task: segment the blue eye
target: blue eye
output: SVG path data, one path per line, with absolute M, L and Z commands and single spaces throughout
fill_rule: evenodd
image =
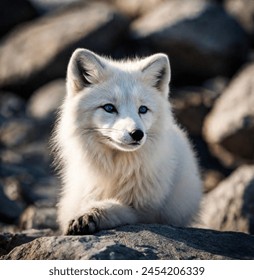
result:
M 102 107 L 105 111 L 109 113 L 113 113 L 117 112 L 116 107 L 115 109 L 114 105 L 110 104 L 106 104 L 103 106 Z
M 139 114 L 146 114 L 148 110 L 148 108 L 147 107 L 142 105 L 142 106 L 139 107 Z

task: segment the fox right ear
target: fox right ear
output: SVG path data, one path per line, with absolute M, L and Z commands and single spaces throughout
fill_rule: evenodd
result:
M 103 77 L 103 74 L 105 70 L 105 66 L 100 57 L 94 53 L 88 50 L 84 49 L 77 49 L 73 54 L 71 58 L 68 66 L 67 75 L 67 84 L 70 89 L 73 93 L 77 93 L 83 89 L 91 86 L 100 82 Z
M 153 55 L 146 58 L 141 61 L 142 65 L 142 71 L 144 79 L 145 82 L 155 88 L 167 98 L 168 97 L 169 89 L 169 85 L 171 73 L 170 68 L 169 60 L 167 55 L 160 53 Z

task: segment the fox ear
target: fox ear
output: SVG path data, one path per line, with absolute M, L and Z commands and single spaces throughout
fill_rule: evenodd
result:
M 70 90 L 74 93 L 81 91 L 84 87 L 89 87 L 100 82 L 103 77 L 105 70 L 105 66 L 100 57 L 94 53 L 88 50 L 84 49 L 77 49 L 73 54 L 71 58 L 68 66 L 67 75 L 67 85 L 71 87 Z
M 167 55 L 159 53 L 146 58 L 142 61 L 143 64 L 142 69 L 144 81 L 148 84 L 149 84 L 167 97 L 169 92 L 169 86 L 171 75 L 169 60 Z

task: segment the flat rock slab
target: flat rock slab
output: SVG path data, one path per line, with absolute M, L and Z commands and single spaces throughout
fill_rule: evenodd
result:
M 162 225 L 130 225 L 111 230 L 101 231 L 95 235 L 83 236 L 57 236 L 41 237 L 15 248 L 7 254 L 3 255 L 0 259 L 7 260 L 11 260 L 21 259 L 25 260 L 36 259 L 96 259 L 98 260 L 107 259 L 172 259 L 176 260 L 185 259 L 254 259 L 254 236 L 242 233 L 228 232 L 221 232 L 203 229 L 185 228 L 178 228 Z

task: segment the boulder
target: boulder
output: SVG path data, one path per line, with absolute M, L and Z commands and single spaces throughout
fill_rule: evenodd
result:
M 56 116 L 56 112 L 62 103 L 66 93 L 66 84 L 64 79 L 59 79 L 61 80 L 56 80 L 49 83 L 43 86 L 33 93 L 27 104 L 27 112 L 28 116 L 32 117 L 39 120 L 46 120 L 51 122 L 55 120 Z
M 15 163 L 11 163 L 7 161 L 3 164 L 0 165 L 1 171 L 0 175 L 2 184 L 6 193 L 12 201 L 21 202 L 25 205 L 33 205 L 37 207 L 48 207 L 50 208 L 55 206 L 57 201 L 59 190 L 60 184 L 59 180 L 55 177 L 51 175 L 52 170 L 50 170 L 49 163 L 47 165 L 39 155 L 37 159 L 34 155 L 34 157 L 29 159 L 30 163 L 28 160 L 20 160 L 20 162 Z M 5 209 L 4 205 L 2 209 Z
M 23 145 L 28 143 L 36 139 L 38 139 L 40 133 L 36 128 L 35 130 L 35 125 L 33 121 L 27 118 L 13 118 L 3 123 L 1 127 L 0 128 L 0 143 L 6 146 L 11 148 L 17 146 Z
M 56 222 L 56 208 L 54 207 L 43 207 L 29 206 L 22 214 L 20 218 L 20 227 L 23 229 L 45 229 L 49 228 L 53 230 L 57 230 L 58 226 Z
M 206 195 L 203 202 L 202 212 L 202 220 L 201 227 L 223 231 L 236 231 L 254 234 L 254 165 L 249 166 L 243 166 L 236 170 L 231 176 L 224 180 L 213 190 Z
M 36 10 L 30 2 L 26 0 L 1 0 L 0 3 L 0 36 L 2 36 L 9 32 L 9 31 L 17 25 L 34 19 L 37 15 L 37 11 Z
M 22 117 L 25 115 L 25 111 L 26 105 L 25 100 L 24 100 L 17 95 L 14 94 L 10 92 L 0 92 L 0 118 L 2 121 L 3 122 L 11 118 L 17 118 Z M 0 124 L 1 126 L 1 122 L 0 120 Z
M 217 187 L 220 182 L 224 179 L 225 179 L 224 173 L 214 169 L 208 169 L 206 170 L 202 170 L 203 188 L 203 189 L 205 193 L 209 192 L 213 189 Z
M 172 107 L 176 117 L 179 122 L 188 132 L 192 136 L 201 136 L 203 127 L 204 120 L 207 115 L 213 107 L 215 102 L 225 89 L 228 82 L 227 78 L 221 77 L 217 77 L 205 81 L 202 86 L 198 86 L 172 87 L 170 94 L 170 100 L 173 106 Z
M 39 237 L 52 235 L 52 231 L 48 229 L 43 229 L 45 230 L 28 230 L 21 232 L 16 233 L 2 232 L 0 234 L 0 256 L 8 253 L 14 248 L 23 244 L 30 242 L 35 239 Z
M 187 130 L 190 135 L 202 135 L 203 122 L 208 113 L 211 109 L 217 97 L 218 97 L 218 93 L 200 87 L 182 87 L 184 88 L 179 88 L 173 91 L 171 100 L 176 118 L 181 125 Z
M 229 13 L 237 19 L 249 35 L 253 45 L 254 43 L 254 1 L 250 0 L 225 0 L 224 2 L 225 8 L 228 12 Z
M 17 247 L 8 253 L 3 255 L 0 259 L 7 260 L 16 260 L 20 259 L 27 260 L 37 259 L 44 260 L 64 259 L 68 260 L 73 259 L 106 260 L 118 260 L 139 259 L 148 260 L 163 259 L 167 260 L 172 259 L 176 260 L 185 259 L 185 260 L 194 259 L 254 259 L 254 236 L 248 235 L 243 233 L 223 232 L 202 229 L 186 228 L 178 228 L 162 225 L 130 225 L 114 229 L 100 232 L 94 235 L 84 236 L 59 236 L 41 237 Z
M 242 163 L 254 162 L 254 82 L 253 78 L 254 72 L 254 64 L 252 63 L 242 69 L 238 75 L 233 79 L 229 85 L 216 102 L 212 110 L 205 120 L 203 134 L 213 153 L 226 165 L 238 166 Z
M 222 6 L 211 1 L 201 0 L 183 0 L 181 1 L 175 0 L 166 1 L 150 12 L 134 21 L 131 26 L 131 35 L 136 44 L 147 45 L 152 52 L 161 51 L 168 54 L 172 65 L 172 69 L 173 79 L 183 83 L 183 76 L 185 83 L 189 82 L 193 83 L 194 79 L 205 79 L 219 75 L 226 76 L 231 76 L 246 59 L 248 54 L 248 39 L 243 29 L 233 17 L 226 13 Z
M 118 0 L 97 0 L 97 2 L 105 2 L 113 6 L 122 13 L 127 16 L 131 18 L 135 18 L 143 14 L 144 14 L 154 8 L 165 0 L 145 0 L 147 1 L 139 0 L 130 0 L 126 1 Z M 32 4 L 38 11 L 38 12 L 43 14 L 46 13 L 51 12 L 58 9 L 61 9 L 73 3 L 82 2 L 80 1 L 86 2 L 84 1 L 89 2 L 89 0 L 29 0 Z
M 35 90 L 46 83 L 57 78 L 66 76 L 66 72 L 67 64 L 72 53 L 77 47 L 83 47 L 91 49 L 97 52 L 102 52 L 107 53 L 116 45 L 119 38 L 125 32 L 129 22 L 126 18 L 107 5 L 102 3 L 92 3 L 88 4 L 82 2 L 69 5 L 66 9 L 57 10 L 56 12 L 47 14 L 37 20 L 16 29 L 4 39 L 0 47 L 0 88 L 10 89 L 27 97 Z
M 229 82 L 229 78 L 224 77 L 220 76 L 219 76 L 212 78 L 205 81 L 202 85 L 204 88 L 215 93 L 218 96 L 224 91 Z
M 43 14 L 55 11 L 56 10 L 64 8 L 69 5 L 73 3 L 75 3 L 83 1 L 83 2 L 87 0 L 28 0 L 34 7 L 37 10 L 39 14 Z M 88 2 L 90 0 L 86 1 Z
M 161 3 L 166 0 L 145 0 L 147 1 L 139 0 L 130 0 L 126 1 L 118 0 L 106 0 L 108 2 L 112 4 L 113 5 L 124 14 L 132 18 L 136 18 L 141 15 L 143 15 L 148 12 L 154 9 Z M 104 1 L 106 1 L 105 0 L 101 0 Z
M 22 209 L 16 202 L 9 199 L 6 195 L 2 184 L 0 184 L 0 222 L 9 223 L 17 223 L 19 216 L 21 215 Z

